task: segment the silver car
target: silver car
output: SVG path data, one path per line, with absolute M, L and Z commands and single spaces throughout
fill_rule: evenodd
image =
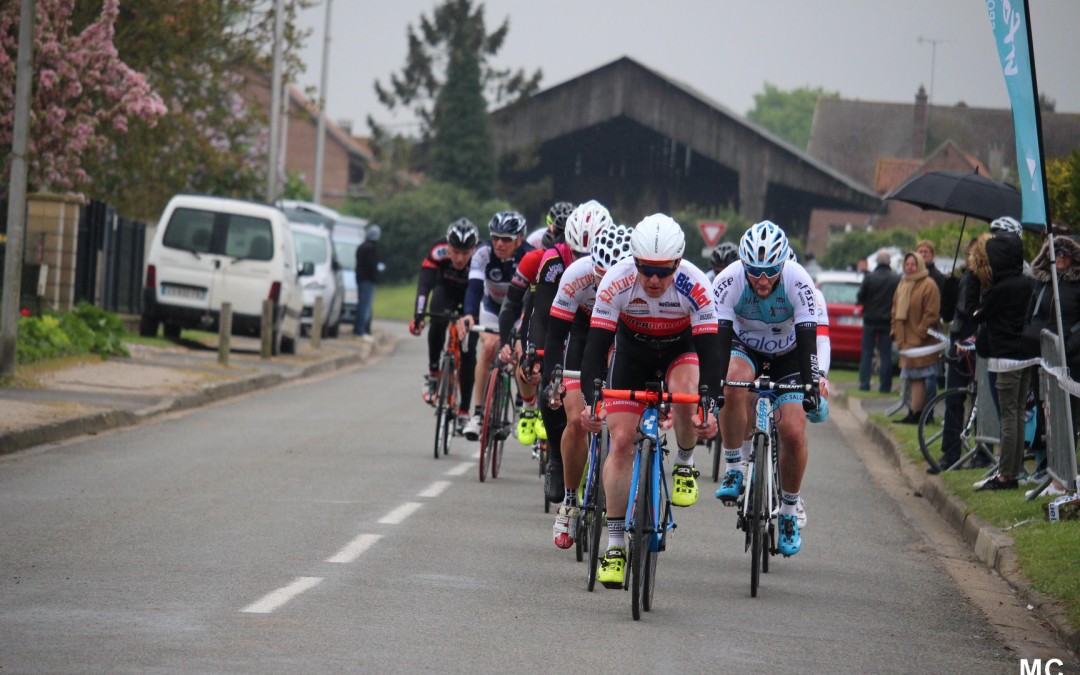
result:
M 323 297 L 323 317 L 322 334 L 331 338 L 338 337 L 342 320 L 345 291 L 343 268 L 339 261 L 328 229 L 321 225 L 290 222 L 296 247 L 296 253 L 299 266 L 309 262 L 313 265 L 314 273 L 302 280 L 303 306 L 301 317 L 301 328 L 304 333 L 310 334 L 313 322 L 314 306 L 318 297 Z

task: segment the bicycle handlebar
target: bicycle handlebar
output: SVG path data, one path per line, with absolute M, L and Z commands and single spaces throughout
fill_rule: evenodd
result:
M 603 399 L 625 400 L 641 402 L 647 405 L 653 405 L 663 402 L 681 404 L 696 404 L 700 402 L 701 395 L 693 394 L 639 390 L 611 389 L 601 389 Z
M 721 380 L 721 387 L 728 387 L 750 389 L 761 391 L 770 391 L 809 392 L 813 385 L 776 383 L 771 380 L 771 378 L 764 376 L 751 381 Z

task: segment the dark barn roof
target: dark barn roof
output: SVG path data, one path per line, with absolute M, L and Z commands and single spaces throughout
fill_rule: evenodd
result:
M 538 163 L 525 177 L 531 181 L 550 176 L 555 197 L 572 200 L 598 198 L 629 223 L 654 210 L 670 212 L 689 206 L 732 207 L 750 221 L 769 218 L 804 235 L 812 208 L 872 210 L 880 206 L 880 198 L 873 190 L 764 130 L 689 87 L 625 57 L 541 92 L 522 103 L 492 113 L 496 153 L 501 156 L 535 152 Z

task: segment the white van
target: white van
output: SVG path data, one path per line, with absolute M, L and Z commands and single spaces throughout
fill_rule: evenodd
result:
M 193 195 L 176 195 L 167 205 L 155 232 L 147 259 L 140 335 L 156 336 L 159 324 L 163 324 L 165 337 L 179 338 L 181 328 L 217 329 L 222 302 L 231 302 L 234 334 L 259 336 L 263 301 L 270 298 L 274 303 L 272 353 L 295 353 L 303 302 L 299 278 L 301 271 L 312 273 L 313 265 L 299 271 L 294 241 L 285 213 L 276 207 L 242 200 Z
M 296 247 L 298 263 L 302 266 L 306 261 L 314 265 L 313 275 L 304 278 L 302 286 L 303 296 L 303 311 L 301 317 L 302 330 L 309 335 L 313 324 L 314 306 L 317 298 L 322 296 L 324 309 L 321 334 L 335 339 L 339 334 L 345 290 L 342 269 L 333 246 L 329 230 L 321 225 L 304 223 L 290 222 Z

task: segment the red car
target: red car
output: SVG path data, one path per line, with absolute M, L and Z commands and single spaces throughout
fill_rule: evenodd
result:
M 827 306 L 830 322 L 831 357 L 833 361 L 847 361 L 858 362 L 860 358 L 863 321 L 862 314 L 862 306 L 855 302 L 862 280 L 862 274 L 856 272 L 836 271 L 823 271 L 817 275 L 816 282 L 824 297 Z

